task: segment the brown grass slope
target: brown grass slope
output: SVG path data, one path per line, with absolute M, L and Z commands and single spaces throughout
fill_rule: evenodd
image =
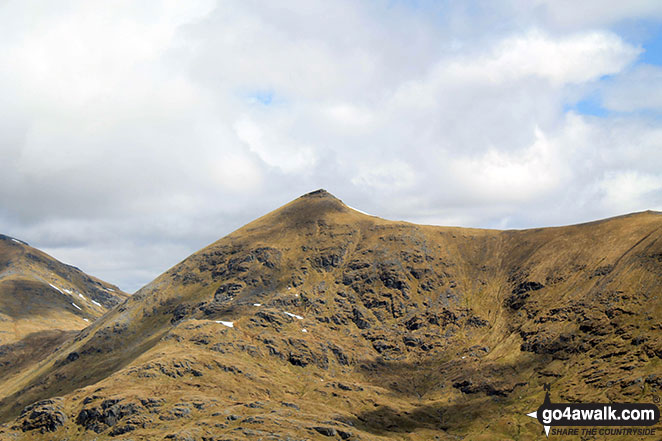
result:
M 115 286 L 90 276 L 76 268 L 62 263 L 22 241 L 0 234 L 0 386 L 21 369 L 45 357 L 57 346 L 101 316 L 108 310 L 127 298 L 127 294 Z
M 356 212 L 323 190 L 302 197 L 249 224 L 182 261 L 49 356 L 3 385 L 1 439 L 172 439 L 176 440 L 311 439 L 511 439 L 518 440 L 541 439 L 539 423 L 524 415 L 542 403 L 542 383 L 551 383 L 554 401 L 647 401 L 661 389 L 662 325 L 662 215 L 650 211 L 569 227 L 508 231 L 423 226 L 385 220 Z

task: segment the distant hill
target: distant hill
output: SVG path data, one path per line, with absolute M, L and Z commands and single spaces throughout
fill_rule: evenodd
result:
M 647 401 L 662 388 L 662 214 L 645 212 L 574 226 L 505 231 L 426 226 L 385 220 L 356 211 L 323 189 L 301 197 L 239 229 L 182 261 L 38 362 L 25 367 L 9 381 L 0 380 L 0 438 L 81 440 L 106 437 L 123 439 L 224 440 L 266 439 L 445 440 L 541 439 L 541 424 L 525 415 L 543 403 L 542 383 L 551 383 L 554 401 Z M 56 290 L 46 297 L 59 310 L 82 315 L 57 302 Z M 74 291 L 64 277 L 42 282 Z
M 33 332 L 58 329 L 67 330 L 77 330 L 85 327 L 108 310 L 129 296 L 116 286 L 87 275 L 77 268 L 62 263 L 22 241 L 0 234 L 0 344 L 7 344 L 18 340 Z
M 0 234 L 0 371 L 5 379 L 20 368 L 35 362 L 51 352 L 53 348 L 93 322 L 114 306 L 129 297 L 117 287 L 90 276 L 76 268 L 62 263 L 39 250 L 29 246 L 26 242 Z

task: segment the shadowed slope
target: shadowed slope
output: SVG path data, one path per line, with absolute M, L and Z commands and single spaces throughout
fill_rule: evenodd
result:
M 55 329 L 81 329 L 126 298 L 126 294 L 114 286 L 87 275 L 77 268 L 64 264 L 19 240 L 0 234 L 0 344 L 7 344 L 18 340 L 32 332 Z
M 52 353 L 56 347 L 100 317 L 109 309 L 126 299 L 128 295 L 115 286 L 85 274 L 77 268 L 62 263 L 20 240 L 0 234 L 0 387 L 11 382 L 24 368 L 32 367 Z

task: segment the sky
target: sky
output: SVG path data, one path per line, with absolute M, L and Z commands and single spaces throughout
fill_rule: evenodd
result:
M 649 209 L 662 211 L 662 3 L 658 0 L 481 0 L 281 0 L 108 2 L 0 0 L 0 232 L 20 239 L 131 293 L 194 252 L 256 218 L 309 191 L 324 187 L 349 205 L 384 218 L 428 224 L 494 228 L 522 228 L 571 224 Z

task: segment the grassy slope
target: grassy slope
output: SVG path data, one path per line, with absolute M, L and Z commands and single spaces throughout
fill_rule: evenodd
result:
M 0 235 L 0 344 L 12 343 L 34 332 L 55 329 L 82 329 L 89 323 L 84 320 L 92 321 L 104 314 L 108 309 L 116 305 L 127 297 L 119 288 L 87 275 L 76 268 L 62 263 L 42 252 L 10 237 Z M 72 303 L 76 304 L 80 309 L 76 308 Z
M 126 299 L 128 295 L 115 286 L 90 276 L 71 266 L 62 263 L 41 251 L 11 237 L 0 235 L 0 374 L 0 385 L 4 385 L 26 367 L 35 364 L 52 353 L 53 349 L 100 317 L 111 308 Z

